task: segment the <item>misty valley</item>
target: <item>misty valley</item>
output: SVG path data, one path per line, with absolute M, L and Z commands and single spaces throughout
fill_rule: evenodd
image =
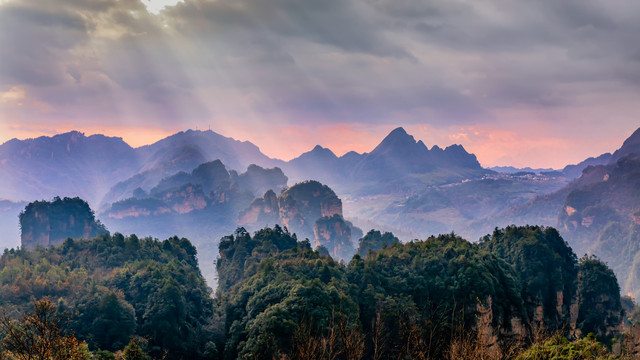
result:
M 1 352 L 3 359 L 594 359 L 635 358 L 640 352 L 640 231 L 640 128 L 615 151 L 560 169 L 485 168 L 460 145 L 430 148 L 398 127 L 368 153 L 348 152 L 340 157 L 320 145 L 288 162 L 267 157 L 254 145 L 207 131 L 182 131 L 151 145 L 134 148 L 118 138 L 72 132 L 49 137 L 8 141 L 0 146 L 0 230 L 0 242 L 5 249 L 0 261 Z

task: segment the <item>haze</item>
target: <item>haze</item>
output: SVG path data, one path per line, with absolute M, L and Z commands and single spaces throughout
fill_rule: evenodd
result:
M 463 144 L 484 166 L 503 165 L 559 168 L 614 149 L 638 127 L 639 102 L 638 41 L 640 3 L 618 0 L 514 2 L 495 0 L 480 3 L 468 1 L 354 0 L 344 1 L 228 0 L 146 1 L 3 0 L 0 7 L 0 142 L 76 130 L 122 137 L 129 143 L 139 147 L 186 128 L 208 129 L 257 144 L 266 155 L 288 160 L 320 143 L 339 154 L 349 150 L 368 151 L 390 130 L 401 125 L 428 145 Z

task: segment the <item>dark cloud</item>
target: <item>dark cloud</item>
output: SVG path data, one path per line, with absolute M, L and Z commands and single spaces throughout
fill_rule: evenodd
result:
M 209 117 L 257 118 L 263 115 L 284 124 L 300 124 L 306 121 L 390 123 L 470 124 L 496 121 L 494 113 L 506 110 L 564 109 L 580 116 L 599 94 L 627 99 L 640 92 L 640 46 L 638 42 L 640 3 L 620 0 L 543 0 L 532 2 L 492 1 L 377 0 L 187 0 L 156 15 L 147 12 L 141 0 L 25 0 L 0 3 L 0 92 L 19 85 L 36 102 L 50 106 L 45 118 L 81 118 L 130 117 L 163 125 Z
M 401 57 L 412 57 L 409 52 L 386 38 L 383 29 L 378 28 L 376 14 L 366 4 L 359 1 L 327 0 L 320 1 L 310 0 L 272 0 L 268 1 L 254 0 L 221 0 L 217 1 L 186 1 L 166 11 L 165 15 L 175 22 L 175 27 L 188 34 L 195 36 L 233 36 L 236 32 L 249 33 L 251 38 L 257 38 L 273 36 L 295 38 L 336 47 L 346 52 L 362 52 L 380 56 Z
M 43 85 L 56 85 L 63 81 L 65 72 L 63 63 L 66 59 L 66 52 L 78 44 L 88 40 L 89 26 L 79 14 L 61 9 L 51 9 L 26 6 L 21 3 L 8 2 L 0 7 L 0 57 L 2 61 L 0 68 L 0 81 L 4 83 L 21 83 L 38 86 Z

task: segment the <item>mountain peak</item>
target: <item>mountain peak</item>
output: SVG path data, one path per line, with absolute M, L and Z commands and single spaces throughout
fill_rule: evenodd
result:
M 416 141 L 413 136 L 409 135 L 402 127 L 398 127 L 389 133 L 375 149 L 370 153 L 374 154 L 380 152 L 395 151 L 393 150 L 404 151 L 408 151 L 416 147 Z
M 75 130 L 70 131 L 65 133 L 61 133 L 53 136 L 52 139 L 58 139 L 56 140 L 63 139 L 72 139 L 72 140 L 85 138 L 85 134 L 76 130 Z M 48 137 L 40 137 L 45 139 Z
M 409 140 L 415 143 L 415 140 L 412 136 L 407 133 L 403 127 L 397 127 L 388 134 L 383 141 L 388 140 L 392 140 L 396 141 L 401 140 L 405 141 Z
M 633 132 L 633 134 L 628 137 L 624 142 L 620 149 L 614 152 L 610 162 L 614 162 L 628 155 L 633 154 L 640 154 L 640 128 L 639 128 Z
M 640 128 L 638 128 L 638 129 L 634 131 L 635 132 L 624 141 L 623 146 L 629 146 L 633 144 L 637 144 L 640 143 Z
M 317 158 L 315 159 L 322 158 L 334 160 L 338 158 L 337 157 L 329 148 L 325 148 L 319 145 L 316 145 L 312 150 L 302 154 L 297 158 L 293 160 L 304 158 Z

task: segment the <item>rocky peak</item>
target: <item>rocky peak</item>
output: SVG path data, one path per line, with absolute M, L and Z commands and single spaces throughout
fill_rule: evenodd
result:
M 79 198 L 62 198 L 57 197 L 52 201 L 38 201 L 29 203 L 19 217 L 21 230 L 21 247 L 32 250 L 38 246 L 46 247 L 61 244 L 66 238 L 92 238 L 101 234 L 108 233 L 106 229 L 100 222 L 96 220 L 93 212 L 85 201 Z
M 461 166 L 466 167 L 476 168 L 480 169 L 482 167 L 477 160 L 476 156 L 467 152 L 462 145 L 456 144 L 449 146 L 445 148 L 444 153 L 448 162 L 453 165 Z
M 427 150 L 422 142 L 419 143 L 400 126 L 389 133 L 376 148 L 372 151 L 370 155 L 387 154 L 409 155 L 417 150 Z
M 255 199 L 250 206 L 239 215 L 239 224 L 251 228 L 252 225 L 256 227 L 264 226 L 264 223 L 260 223 L 260 219 L 267 219 L 274 220 L 282 225 L 287 226 L 290 231 L 296 233 L 299 238 L 314 238 L 313 230 L 316 220 L 323 217 L 331 217 L 335 215 L 342 217 L 342 202 L 331 188 L 316 181 L 305 181 L 289 188 L 283 192 L 276 199 L 274 191 L 267 191 L 263 197 Z
M 633 154 L 640 154 L 640 128 L 638 128 L 630 137 L 625 140 L 621 148 L 614 152 L 611 161 L 612 162 L 616 161 L 628 155 Z

